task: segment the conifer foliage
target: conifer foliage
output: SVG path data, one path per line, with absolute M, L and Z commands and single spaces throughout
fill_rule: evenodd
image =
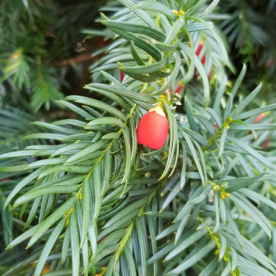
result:
M 143 1 L 119 0 L 109 2 L 101 9 L 100 20 L 105 29 L 83 29 L 88 37 L 103 34 L 110 42 L 94 53 L 99 59 L 91 65 L 92 82 L 84 87 L 91 95 L 70 95 L 58 101 L 58 105 L 75 113 L 75 117 L 46 122 L 8 106 L 0 110 L 0 136 L 4 142 L 0 152 L 0 199 L 2 226 L 1 237 L 6 244 L 6 251 L 2 251 L 0 269 L 4 275 L 88 275 L 123 276 L 192 275 L 276 276 L 275 217 L 275 162 L 273 136 L 276 130 L 275 103 L 260 103 L 255 99 L 266 86 L 274 87 L 270 82 L 257 83 L 251 91 L 252 81 L 246 87 L 247 65 L 234 67 L 228 54 L 227 32 L 222 21 L 229 17 L 226 12 L 219 17 L 220 1 L 190 0 L 149 0 Z M 153 122 L 146 121 L 143 128 L 137 129 L 142 117 L 146 120 L 158 120 L 154 133 L 146 128 Z M 3 79 L 12 77 L 19 89 L 25 81 L 13 71 Z M 26 59 L 20 61 L 27 79 Z M 33 88 L 38 91 L 43 83 L 36 81 Z M 260 35 L 256 40 L 263 45 L 264 41 Z M 236 74 L 229 81 L 227 75 Z M 156 133 L 156 146 L 153 138 Z

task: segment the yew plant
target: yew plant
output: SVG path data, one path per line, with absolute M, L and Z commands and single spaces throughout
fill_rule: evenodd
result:
M 214 25 L 210 18 L 219 1 L 215 0 L 208 4 L 203 0 L 177 0 L 143 1 L 119 0 L 110 2 L 102 10 L 100 21 L 107 28 L 101 31 L 107 39 L 114 39 L 95 54 L 105 53 L 91 66 L 93 82 L 83 87 L 91 92 L 91 96 L 70 95 L 58 104 L 76 113 L 77 117 L 48 122 L 34 121 L 30 128 L 31 115 L 16 114 L 25 120 L 25 125 L 16 125 L 17 130 L 28 127 L 29 134 L 21 138 L 25 148 L 0 155 L 1 190 L 0 201 L 4 208 L 3 213 L 7 218 L 13 212 L 20 214 L 20 219 L 12 220 L 20 229 L 21 233 L 12 237 L 12 233 L 5 233 L 7 251 L 1 254 L 2 259 L 21 245 L 20 261 L 3 275 L 41 275 L 48 265 L 47 275 L 115 275 L 130 276 L 184 275 L 191 276 L 226 275 L 269 276 L 276 275 L 275 218 L 275 155 L 262 145 L 276 129 L 273 114 L 276 104 L 264 104 L 251 108 L 251 103 L 262 89 L 262 84 L 257 85 L 255 89 L 242 94 L 240 89 L 247 71 L 245 64 L 234 82 L 228 81 L 227 72 L 236 72 L 227 54 L 225 37 Z M 164 113 L 159 116 L 168 121 L 168 134 L 164 133 L 165 122 L 149 134 L 145 129 L 140 129 L 144 140 L 156 141 L 157 146 L 148 147 L 137 138 L 137 127 L 142 117 L 150 111 L 157 114 L 157 107 Z M 95 30 L 83 30 L 86 35 L 91 36 L 100 32 Z M 12 107 L 8 112 L 1 114 L 9 119 Z

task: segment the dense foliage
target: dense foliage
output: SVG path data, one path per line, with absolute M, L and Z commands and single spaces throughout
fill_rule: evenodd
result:
M 99 4 L 105 2 L 96 0 L 90 2 L 85 0 L 75 1 L 21 0 L 2 0 L 0 6 L 0 46 L 1 50 L 0 59 L 0 75 L 1 79 L 4 83 L 0 84 L 0 95 L 5 96 L 2 101 L 18 105 L 23 102 L 27 108 L 36 112 L 44 105 L 49 110 L 51 102 L 53 102 L 64 97 L 61 91 L 62 87 L 67 87 L 70 83 L 65 77 L 69 70 L 69 68 L 63 65 L 71 64 L 75 72 L 74 77 L 76 78 L 81 70 L 76 63 L 79 59 L 75 59 L 79 53 L 89 46 L 85 44 L 84 36 L 80 33 L 83 28 L 95 25 L 94 18 L 96 15 Z
M 98 28 L 91 28 L 98 1 L 82 1 L 77 5 L 67 5 L 65 1 L 27 1 L 1 1 L 1 46 L 4 50 L 0 66 L 2 99 L 0 114 L 0 179 L 1 233 L 0 272 L 4 275 L 124 275 L 200 275 L 265 276 L 276 275 L 275 166 L 276 105 L 273 101 L 276 86 L 273 77 L 275 73 L 275 1 L 227 1 L 185 0 L 135 1 L 127 0 L 109 1 L 101 9 Z M 71 40 L 79 36 L 80 27 L 87 40 L 99 36 L 105 38 L 92 54 L 95 61 L 90 66 L 92 81 L 81 95 L 74 95 L 73 87 L 68 96 L 62 99 L 61 91 L 70 78 L 70 63 L 61 61 L 71 55 L 70 51 L 59 56 L 60 50 Z M 137 143 L 136 129 L 141 117 L 157 104 L 162 107 L 169 122 L 169 135 L 162 149 L 153 150 Z M 49 29 L 57 36 L 52 42 L 47 41 Z M 59 64 L 50 61 L 52 56 L 58 56 Z M 57 105 L 49 104 L 57 99 Z

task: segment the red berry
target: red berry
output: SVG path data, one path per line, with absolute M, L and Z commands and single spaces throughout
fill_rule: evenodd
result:
M 120 81 L 123 82 L 124 76 L 124 72 L 122 71 L 120 71 Z
M 204 55 L 201 61 L 202 65 L 205 65 L 206 60 L 206 56 Z
M 268 148 L 270 143 L 269 142 L 267 139 L 263 144 L 263 148 Z
M 196 56 L 197 54 L 198 58 L 202 50 L 203 46 L 203 45 L 201 42 L 196 51 Z M 205 65 L 206 59 L 205 54 L 201 60 L 202 65 Z
M 169 124 L 167 118 L 153 111 L 149 112 L 143 116 L 139 123 L 137 130 L 137 140 L 139 144 L 142 144 L 150 148 L 155 149 L 159 149 L 165 144 L 168 132 L 169 126 Z
M 257 123 L 258 122 L 265 117 L 266 113 L 261 113 L 261 115 L 260 113 L 256 119 L 255 119 L 254 123 Z
M 175 94 L 180 94 L 180 93 L 184 86 L 183 84 L 179 84 L 179 85 L 175 91 Z
M 196 50 L 195 54 L 199 57 L 201 52 L 203 48 L 203 44 L 204 45 L 202 41 L 201 41 L 197 49 Z M 202 65 L 204 66 L 206 62 L 206 55 L 204 55 L 201 60 Z M 197 79 L 199 75 L 197 71 L 197 70 L 195 70 L 195 75 Z M 211 77 L 211 76 L 209 73 L 208 78 L 209 81 Z
M 203 44 L 200 43 L 196 51 L 196 55 L 199 56 L 203 47 Z
M 171 86 L 169 91 L 171 97 L 174 95 L 178 94 L 179 95 L 184 86 L 184 84 L 180 84 L 176 83 L 176 87 L 175 92 L 173 95 L 173 91 Z

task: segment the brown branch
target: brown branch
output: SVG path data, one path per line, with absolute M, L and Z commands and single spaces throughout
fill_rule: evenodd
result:
M 74 58 L 72 58 L 65 60 L 60 61 L 56 61 L 51 64 L 56 67 L 60 67 L 70 65 L 73 63 L 74 65 L 74 63 L 78 63 L 92 59 L 94 58 L 90 55 L 92 54 L 83 54 L 85 55 L 81 55 Z

